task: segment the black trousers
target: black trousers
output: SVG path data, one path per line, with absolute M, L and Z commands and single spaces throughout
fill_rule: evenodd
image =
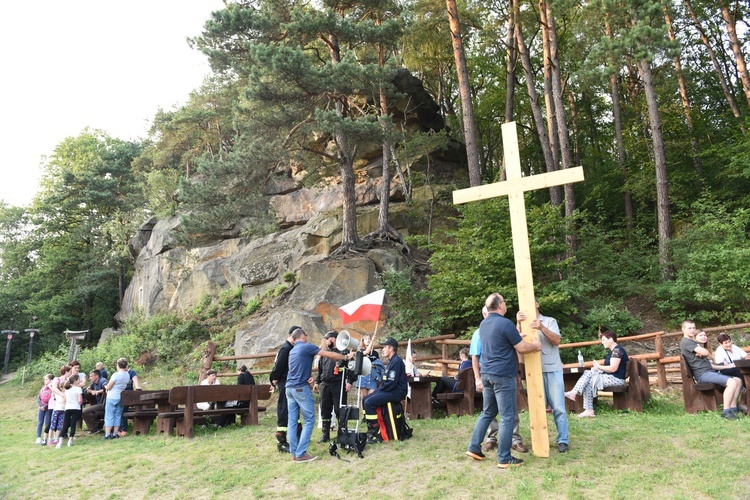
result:
M 332 411 L 334 411 L 338 419 L 340 409 L 340 405 L 343 397 L 343 404 L 346 405 L 346 389 L 344 385 L 342 388 L 342 383 L 340 379 L 339 381 L 327 382 L 322 382 L 319 387 L 321 399 L 321 416 L 322 421 L 330 421 Z
M 65 410 L 64 415 L 63 421 L 63 425 L 61 435 L 62 438 L 68 438 L 68 432 L 70 429 L 70 437 L 75 437 L 77 423 L 80 418 L 82 414 L 82 410 Z
M 288 410 L 288 406 L 285 387 L 285 381 L 283 382 L 279 381 L 276 387 L 276 390 L 279 396 L 277 407 L 277 431 L 287 431 Z

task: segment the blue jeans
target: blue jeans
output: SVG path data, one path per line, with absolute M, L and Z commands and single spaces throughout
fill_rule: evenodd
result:
M 37 438 L 41 438 L 42 434 L 43 426 L 45 430 L 45 434 L 49 431 L 53 409 L 47 409 L 45 410 L 38 410 L 37 436 Z
M 105 404 L 105 427 L 119 427 L 120 425 L 123 412 L 123 408 L 120 403 L 120 399 L 115 399 L 108 397 Z
M 297 388 L 286 388 L 286 392 L 288 408 L 288 417 L 287 426 L 290 432 L 287 435 L 290 447 L 290 453 L 295 457 L 301 457 L 307 452 L 315 421 L 314 403 L 312 393 L 309 386 L 305 385 L 303 387 Z M 300 412 L 304 423 L 301 434 L 298 441 L 296 430 Z
M 553 410 L 553 414 L 558 434 L 557 442 L 562 443 L 569 444 L 568 423 L 565 404 L 563 371 L 556 371 L 554 372 L 543 372 L 543 378 L 545 397 L 547 402 Z
M 516 377 L 502 377 L 483 373 L 482 377 L 483 389 L 483 409 L 475 425 L 468 451 L 481 452 L 482 441 L 492 420 L 499 414 L 501 418 L 499 426 L 498 453 L 498 463 L 507 462 L 511 457 L 510 449 L 511 449 L 514 420 L 517 414 L 517 394 Z

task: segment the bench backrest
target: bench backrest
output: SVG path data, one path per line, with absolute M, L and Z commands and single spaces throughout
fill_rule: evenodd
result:
M 224 401 L 250 401 L 252 397 L 252 392 L 256 391 L 258 400 L 268 400 L 271 396 L 271 386 L 267 384 L 263 385 L 213 385 L 179 386 L 171 388 L 169 398 L 170 404 L 177 405 L 182 405 L 186 404 L 188 388 L 192 388 L 194 403 Z
M 474 385 L 473 370 L 472 368 L 467 368 L 458 373 L 458 384 L 456 388 L 456 392 L 464 392 L 468 389 L 471 390 L 471 387 Z
M 120 400 L 123 407 L 143 405 L 153 406 L 153 402 L 145 402 L 140 399 L 142 395 L 151 393 L 162 392 L 155 390 L 126 390 L 122 391 Z

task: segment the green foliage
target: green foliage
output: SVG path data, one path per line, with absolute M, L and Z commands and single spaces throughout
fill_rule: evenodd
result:
M 442 242 L 432 245 L 433 252 L 430 262 L 434 274 L 429 277 L 429 286 L 433 309 L 430 313 L 439 315 L 457 331 L 468 331 L 481 320 L 480 311 L 487 296 L 493 292 L 500 292 L 510 304 L 517 304 L 514 258 L 507 198 L 474 203 L 459 207 L 462 217 L 456 220 L 458 227 L 448 232 Z M 563 257 L 565 252 L 565 224 L 557 211 L 548 207 L 533 207 L 528 214 L 529 234 L 534 276 L 537 286 L 537 293 L 543 294 L 545 287 L 559 280 L 560 276 L 565 274 L 570 262 Z
M 747 232 L 750 222 L 750 211 L 743 208 L 730 213 L 720 203 L 704 200 L 695 204 L 695 214 L 691 222 L 683 226 L 673 240 L 674 261 L 677 271 L 674 281 L 664 283 L 659 287 L 657 307 L 667 315 L 675 325 L 687 318 L 691 318 L 704 325 L 740 323 L 750 321 L 750 246 Z
M 254 297 L 248 301 L 243 311 L 244 316 L 249 316 L 253 314 L 261 307 L 262 303 L 262 299 L 258 297 Z
M 292 271 L 290 271 L 285 273 L 282 277 L 283 281 L 287 283 L 292 284 L 296 283 L 296 282 L 298 278 L 296 273 Z
M 439 315 L 434 314 L 429 306 L 429 294 L 427 290 L 417 285 L 413 278 L 411 270 L 398 271 L 393 269 L 380 274 L 388 298 L 389 314 L 388 324 L 390 335 L 399 340 L 424 338 L 438 335 L 444 323 L 443 318 Z

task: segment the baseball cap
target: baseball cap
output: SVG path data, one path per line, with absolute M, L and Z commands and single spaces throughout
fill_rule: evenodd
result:
M 398 347 L 398 342 L 394 339 L 390 337 L 387 337 L 382 343 L 382 345 L 388 345 L 393 347 L 396 348 Z
M 326 339 L 333 338 L 337 338 L 338 334 L 338 332 L 334 330 L 326 333 L 324 337 Z

